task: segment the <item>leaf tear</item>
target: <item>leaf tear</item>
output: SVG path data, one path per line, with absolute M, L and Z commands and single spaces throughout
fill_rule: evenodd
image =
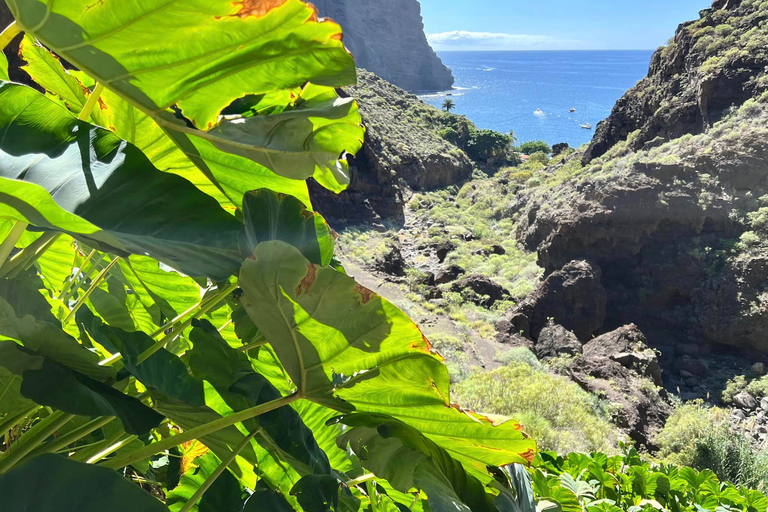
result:
M 313 285 L 317 277 L 317 270 L 315 266 L 312 262 L 307 262 L 308 269 L 306 274 L 297 287 L 295 291 L 296 296 L 299 296 L 303 293 L 307 294 L 310 292 Z

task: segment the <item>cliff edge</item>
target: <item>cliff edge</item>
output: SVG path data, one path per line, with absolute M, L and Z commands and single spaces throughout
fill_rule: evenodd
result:
M 411 92 L 445 90 L 450 89 L 455 81 L 452 73 L 442 62 L 430 46 L 426 38 L 418 0 L 389 0 L 385 2 L 378 0 L 312 0 L 321 16 L 332 18 L 343 27 L 345 44 L 355 57 L 357 66 L 370 71 L 390 82 Z

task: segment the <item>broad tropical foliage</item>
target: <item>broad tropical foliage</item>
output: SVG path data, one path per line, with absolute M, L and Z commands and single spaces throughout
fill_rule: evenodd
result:
M 601 453 L 584 454 L 572 453 L 565 458 L 552 452 L 542 452 L 537 455 L 530 472 L 533 489 L 540 510 L 551 508 L 565 512 L 604 512 L 670 510 L 674 512 L 683 511 L 765 511 L 768 506 L 768 498 L 759 491 L 741 488 L 726 482 L 721 482 L 711 470 L 696 471 L 692 468 L 661 464 L 654 465 L 642 460 L 634 448 L 623 446 L 623 454 L 611 456 Z
M 0 35 L 0 48 L 21 31 L 24 69 L 38 87 L 9 82 L 6 58 L 0 61 L 0 364 L 0 494 L 4 510 L 159 511 L 361 510 L 518 511 L 526 484 L 520 464 L 533 460 L 537 448 L 513 419 L 497 424 L 451 403 L 448 371 L 416 325 L 393 305 L 356 283 L 334 259 L 335 234 L 312 207 L 305 179 L 312 178 L 331 191 L 342 192 L 349 182 L 346 156 L 361 149 L 364 132 L 355 101 L 338 96 L 336 88 L 355 82 L 354 61 L 343 45 L 340 27 L 300 0 L 139 0 L 88 2 L 81 0 L 6 0 L 17 22 Z

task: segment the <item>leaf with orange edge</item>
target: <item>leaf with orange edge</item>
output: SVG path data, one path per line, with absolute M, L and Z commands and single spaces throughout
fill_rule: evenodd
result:
M 496 425 L 489 419 L 451 405 L 449 372 L 417 326 L 395 306 L 336 270 L 311 263 L 296 248 L 280 241 L 261 242 L 241 269 L 240 285 L 243 290 L 241 302 L 261 334 L 268 340 L 302 397 L 343 412 L 355 411 L 385 414 L 417 429 L 477 474 L 487 476 L 486 465 L 500 466 L 512 463 L 529 463 L 537 447 L 522 431 L 520 424 L 512 420 Z

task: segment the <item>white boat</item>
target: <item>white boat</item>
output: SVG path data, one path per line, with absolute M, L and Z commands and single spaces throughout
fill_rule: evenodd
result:
M 573 113 L 574 112 L 577 110 L 574 108 L 570 108 L 569 112 Z
M 545 113 L 540 109 L 538 109 L 534 111 L 534 115 L 539 116 L 545 116 Z
M 580 127 L 584 129 L 591 130 L 593 129 L 593 126 L 589 123 L 584 123 L 586 124 L 581 124 Z

